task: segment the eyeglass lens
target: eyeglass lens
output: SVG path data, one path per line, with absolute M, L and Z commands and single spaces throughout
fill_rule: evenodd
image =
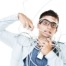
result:
M 40 25 L 42 23 L 44 25 L 48 26 L 50 24 L 52 28 L 56 28 L 57 26 L 58 25 L 54 22 L 50 22 L 49 20 L 45 19 L 40 19 L 39 21 Z

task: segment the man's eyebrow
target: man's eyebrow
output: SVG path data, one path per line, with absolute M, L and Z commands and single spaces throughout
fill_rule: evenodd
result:
M 52 22 L 54 21 L 50 21 L 48 19 L 47 19 L 42 18 L 38 20 L 40 21 L 45 20 L 49 21 L 50 22 Z M 55 23 L 58 25 L 58 22 L 54 22 Z

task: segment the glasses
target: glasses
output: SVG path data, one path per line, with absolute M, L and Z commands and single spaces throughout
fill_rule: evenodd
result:
M 44 19 L 40 19 L 39 22 L 39 24 L 47 25 L 45 26 L 51 25 L 52 28 L 57 28 L 58 27 L 58 23 L 52 22 L 48 21 L 50 20 Z

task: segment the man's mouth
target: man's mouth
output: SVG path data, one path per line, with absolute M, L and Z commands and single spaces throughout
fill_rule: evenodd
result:
M 51 32 L 49 31 L 44 31 L 44 34 L 49 37 L 51 36 Z

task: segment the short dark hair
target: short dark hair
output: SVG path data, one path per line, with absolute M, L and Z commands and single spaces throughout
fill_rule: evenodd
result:
M 55 17 L 59 22 L 59 17 L 57 13 L 52 10 L 49 10 L 44 12 L 40 15 L 39 19 L 40 19 L 45 16 L 50 16 Z

